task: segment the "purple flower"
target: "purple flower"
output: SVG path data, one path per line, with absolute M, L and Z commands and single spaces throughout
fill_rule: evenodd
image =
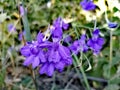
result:
M 36 46 L 38 46 L 37 42 L 33 42 L 29 44 L 28 44 L 21 48 L 21 51 L 20 49 L 22 56 L 23 54 L 26 58 L 25 62 L 24 60 L 24 65 L 27 66 L 31 64 L 32 64 L 32 67 L 35 68 L 39 65 L 40 61 L 39 56 L 39 48 Z
M 62 28 L 65 30 L 67 30 L 69 28 L 69 24 L 64 22 L 63 20 L 62 24 Z
M 58 27 L 53 27 L 52 32 L 52 37 L 55 42 L 56 40 L 56 42 L 61 40 L 62 38 L 63 33 L 62 28 Z
M 37 39 L 38 43 L 42 43 L 43 41 L 44 35 L 40 32 L 39 32 L 36 39 Z
M 69 48 L 66 47 L 61 44 L 59 43 L 61 42 L 54 42 L 54 39 L 53 42 L 51 42 L 47 40 L 45 40 L 45 36 L 41 33 L 39 32 L 37 36 L 36 41 L 32 41 L 32 43 L 28 43 L 24 46 L 20 49 L 22 50 L 20 50 L 22 55 L 26 57 L 26 61 L 25 59 L 24 64 L 26 66 L 30 66 L 28 65 L 32 64 L 32 67 L 35 68 L 39 66 L 40 66 L 40 68 L 39 73 L 41 74 L 45 74 L 49 76 L 52 76 L 55 70 L 57 70 L 61 72 L 62 70 L 63 72 L 64 67 L 72 64 L 72 59 L 71 54 Z
M 16 31 L 16 29 L 14 25 L 12 24 L 8 24 L 8 30 L 9 32 Z
M 108 25 L 109 28 L 115 28 L 119 25 L 118 24 L 113 22 L 109 22 Z
M 99 36 L 100 31 L 98 30 L 100 29 L 97 29 L 93 31 L 93 35 L 92 38 L 89 39 L 87 43 L 87 45 L 91 48 L 89 49 L 93 50 L 93 54 L 95 55 L 99 54 L 100 51 L 102 47 L 105 42 L 104 39 Z
M 22 36 L 26 35 L 25 34 L 25 31 L 24 31 L 20 33 L 19 34 L 18 40 L 19 38 L 20 42 L 22 40 Z
M 63 18 L 59 17 L 55 20 L 54 20 L 53 24 L 53 28 L 51 29 L 52 37 L 53 38 L 55 38 L 52 40 L 59 41 L 60 41 L 61 37 L 62 39 L 63 29 L 66 30 L 67 30 L 69 26 L 70 25 L 66 23 L 61 19 Z
M 52 45 L 52 47 L 48 49 L 48 52 L 46 52 L 47 61 L 42 65 L 40 71 L 39 70 L 40 74 L 44 74 L 44 73 L 48 75 L 48 76 L 52 76 L 55 70 L 57 70 L 61 72 L 62 70 L 63 72 L 64 67 L 72 64 L 72 58 L 70 52 L 70 51 L 67 47 L 63 46 L 59 43 L 57 42 L 53 42 Z
M 84 1 L 80 2 L 80 4 L 84 10 L 90 11 L 88 10 L 93 10 L 97 7 L 96 6 L 93 2 L 94 1 L 88 0 L 82 0 Z
M 20 5 L 19 10 L 20 8 L 20 14 L 22 17 L 25 13 L 25 10 L 23 6 L 24 5 Z
M 86 35 L 82 35 L 80 39 L 81 40 L 78 40 L 74 41 L 72 45 L 69 46 L 69 47 L 73 53 L 78 54 L 78 52 L 82 52 L 80 51 L 85 52 L 89 51 L 88 50 L 88 46 L 86 44 Z
M 61 17 L 58 17 L 57 19 L 53 21 L 53 25 L 54 27 L 58 27 L 62 28 L 62 22 L 63 22 Z

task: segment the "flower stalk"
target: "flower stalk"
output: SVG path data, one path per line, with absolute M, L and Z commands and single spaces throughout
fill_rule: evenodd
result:
M 86 85 L 86 90 L 90 90 L 90 88 L 86 75 L 82 66 L 81 64 L 80 69 L 80 70 L 83 76 L 84 81 Z M 75 62 L 76 61 L 77 64 L 79 64 L 78 57 L 77 56 L 73 54 L 73 55 L 75 59 L 75 61 L 72 62 Z

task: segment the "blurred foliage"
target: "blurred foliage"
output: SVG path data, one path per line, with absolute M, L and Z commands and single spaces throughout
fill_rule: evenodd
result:
M 110 3 L 112 0 L 95 0 L 95 3 L 98 5 L 96 10 L 94 11 L 89 11 L 87 12 L 83 10 L 82 9 L 79 4 L 81 0 L 23 0 L 24 2 L 25 9 L 27 10 L 27 16 L 30 28 L 32 35 L 32 39 L 35 39 L 37 33 L 41 30 L 41 31 L 45 31 L 49 24 L 52 25 L 53 20 L 60 16 L 64 18 L 66 20 L 71 24 L 71 26 L 68 31 L 63 32 L 65 33 L 65 34 L 70 34 L 71 35 L 73 39 L 76 39 L 76 33 L 71 34 L 70 33 L 75 31 L 76 30 L 79 36 L 78 37 L 80 36 L 82 31 L 86 31 L 88 35 L 89 36 L 94 27 L 94 21 L 96 16 L 97 18 L 97 27 L 100 28 L 102 34 L 103 34 L 106 41 L 104 46 L 99 56 L 94 56 L 89 53 L 88 52 L 87 56 L 91 64 L 92 68 L 91 70 L 86 72 L 86 76 L 91 76 L 95 78 L 101 78 L 108 81 L 108 83 L 101 83 L 98 81 L 94 81 L 94 79 L 90 80 L 90 83 L 91 87 L 100 89 L 109 90 L 119 90 L 120 88 L 120 35 L 119 37 L 120 33 L 119 27 L 114 31 L 113 36 L 113 56 L 111 70 L 110 69 L 111 74 L 110 77 L 108 73 L 109 69 L 109 55 L 110 49 L 109 51 L 110 40 L 109 29 L 107 26 L 105 19 L 104 10 L 101 8 L 106 8 L 110 21 L 116 22 L 120 25 L 120 9 L 118 5 L 120 5 L 120 2 L 117 0 L 115 5 L 113 0 L 112 6 L 111 5 Z M 0 87 L 4 88 L 8 87 L 12 90 L 18 90 L 18 88 L 28 88 L 32 90 L 34 90 L 34 86 L 30 77 L 29 76 L 29 72 L 28 68 L 26 73 L 22 71 L 18 73 L 14 72 L 18 67 L 22 67 L 22 69 L 25 69 L 22 65 L 24 58 L 20 55 L 19 50 L 23 43 L 22 41 L 19 41 L 18 37 L 22 29 L 23 32 L 23 24 L 19 15 L 18 5 L 23 1 L 21 0 L 0 0 Z M 7 27 L 9 23 L 10 23 L 14 24 L 17 30 L 14 32 L 9 32 Z M 84 57 L 83 59 L 83 65 L 84 69 L 86 69 L 88 65 Z M 9 78 L 9 83 L 5 82 L 6 78 Z M 101 7 L 101 1 L 106 1 L 106 3 L 104 2 Z M 12 74 L 12 79 L 10 78 L 9 74 Z M 9 67 L 12 67 L 12 70 L 9 70 Z M 16 82 L 11 80 L 14 78 Z

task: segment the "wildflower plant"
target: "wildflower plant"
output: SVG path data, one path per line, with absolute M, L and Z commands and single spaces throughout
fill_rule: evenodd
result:
M 86 71 L 90 70 L 92 67 L 89 60 L 86 55 L 88 53 L 92 54 L 90 55 L 98 56 L 100 53 L 105 43 L 105 38 L 100 35 L 101 31 L 101 29 L 95 25 L 94 25 L 95 27 L 90 30 L 91 36 L 87 34 L 90 34 L 89 32 L 88 32 L 80 34 L 74 40 L 69 34 L 68 36 L 64 38 L 64 32 L 68 30 L 70 28 L 70 24 L 66 23 L 61 17 L 59 17 L 53 21 L 52 25 L 48 27 L 48 29 L 44 32 L 38 32 L 38 33 L 35 40 L 26 40 L 28 41 L 24 43 L 26 44 L 20 49 L 21 54 L 25 57 L 25 60 L 23 64 L 24 66 L 28 66 L 31 65 L 33 70 L 34 69 L 39 68 L 39 73 L 40 75 L 45 74 L 48 76 L 52 77 L 53 76 L 55 71 L 61 72 L 64 71 L 64 68 L 73 64 L 76 67 L 80 66 L 80 70 L 83 76 L 87 89 L 90 90 L 90 88 L 85 74 L 84 70 L 82 66 L 82 60 L 81 58 L 85 58 L 87 61 L 89 66 Z M 96 5 L 94 4 L 93 0 L 82 0 L 80 3 L 81 6 L 83 10 L 89 11 L 94 10 L 96 9 Z M 110 22 L 106 16 L 105 17 L 107 24 L 108 27 L 113 29 L 119 26 L 118 25 L 118 24 L 114 22 Z M 24 18 L 23 20 L 25 13 L 24 9 L 21 5 L 20 7 L 20 14 L 24 23 Z M 110 43 L 110 56 L 112 56 L 112 43 Z M 27 30 L 25 30 L 25 33 L 29 32 L 29 28 L 27 32 Z M 67 43 L 67 45 L 64 45 L 63 42 Z M 111 59 L 110 62 L 112 59 L 112 57 L 109 58 Z M 113 40 L 110 37 L 111 41 Z M 80 59 L 78 56 L 80 55 Z M 25 35 L 27 36 L 31 35 L 29 34 L 30 35 Z M 28 37 L 25 38 L 28 39 Z M 110 67 L 111 69 L 111 64 Z M 74 30 L 73 32 L 75 32 Z M 24 36 L 24 33 L 23 34 Z M 112 38 L 112 35 L 111 36 Z M 21 36 L 20 37 L 21 39 Z M 78 65 L 79 64 L 81 65 Z M 110 72 L 109 73 L 110 75 Z
M 63 19 L 59 17 L 53 22 L 53 26 L 50 28 L 44 33 L 39 32 L 35 40 L 31 42 L 27 42 L 26 45 L 21 48 L 21 54 L 26 57 L 26 60 L 25 60 L 23 65 L 28 66 L 31 64 L 33 69 L 37 67 L 40 67 L 39 73 L 41 74 L 45 74 L 49 76 L 52 76 L 55 70 L 58 70 L 59 72 L 63 71 L 64 67 L 65 67 L 72 64 L 73 60 L 72 59 L 71 52 L 75 53 L 73 54 L 78 54 L 78 52 L 82 52 L 84 53 L 88 51 L 90 49 L 92 50 L 94 55 L 100 54 L 99 53 L 104 43 L 104 39 L 99 37 L 99 32 L 101 32 L 97 29 L 93 31 L 93 37 L 88 40 L 87 41 L 86 34 L 81 35 L 80 39 L 79 40 L 75 40 L 69 47 L 64 46 L 61 42 L 61 41 L 63 37 L 63 30 L 66 30 L 69 26 L 70 25 L 66 23 L 62 20 Z M 49 37 L 46 37 L 46 34 L 49 34 Z M 52 40 L 51 42 L 50 38 L 51 36 Z
M 58 18 L 54 21 L 53 26 L 51 29 L 48 29 L 50 33 L 49 33 L 52 38 L 52 41 L 49 40 L 49 38 L 47 39 L 45 34 L 44 34 L 40 32 L 38 34 L 36 40 L 29 43 L 25 43 L 27 44 L 25 46 L 21 48 L 21 54 L 25 56 L 26 58 L 25 62 L 24 60 L 24 65 L 27 66 L 31 64 L 32 64 L 32 67 L 35 68 L 39 66 L 40 66 L 40 70 L 39 72 L 40 74 L 44 74 L 44 73 L 48 75 L 48 76 L 52 76 L 55 70 L 57 70 L 61 72 L 62 70 L 63 72 L 64 67 L 72 64 L 72 59 L 70 51 L 71 50 L 67 47 L 62 45 L 60 40 L 62 39 L 63 29 L 67 29 L 68 28 L 68 24 L 64 23 L 61 18 Z

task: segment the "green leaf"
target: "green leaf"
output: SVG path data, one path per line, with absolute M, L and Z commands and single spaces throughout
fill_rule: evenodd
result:
M 112 84 L 120 84 L 120 77 L 115 77 L 117 78 L 114 78 L 109 81 L 111 85 Z
M 112 84 L 108 85 L 108 86 L 103 89 L 105 90 L 119 90 L 120 89 L 119 85 L 113 84 Z
M 24 9 L 25 14 L 22 16 L 22 20 L 25 32 L 25 37 L 26 41 L 31 41 L 31 36 L 29 24 L 27 17 L 27 14 L 25 10 Z M 24 3 L 23 2 L 23 4 L 24 4 Z M 23 6 L 24 8 L 24 5 Z
M 118 11 L 119 11 L 119 9 L 115 7 L 113 9 L 114 13 Z
M 105 78 L 109 79 L 115 74 L 116 70 L 116 69 L 117 68 L 113 67 L 110 68 L 109 64 L 105 64 L 103 67 L 103 74 Z M 112 69 L 110 71 L 110 75 L 107 73 L 109 73 L 109 69 Z

